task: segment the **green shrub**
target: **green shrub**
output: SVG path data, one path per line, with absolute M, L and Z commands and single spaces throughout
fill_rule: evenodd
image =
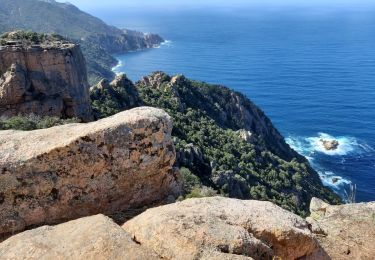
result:
M 185 196 L 186 199 L 193 198 L 200 198 L 218 196 L 217 191 L 209 187 L 205 186 L 195 186 L 191 191 L 190 193 Z
M 25 44 L 40 44 L 48 42 L 59 41 L 61 41 L 65 39 L 61 36 L 56 34 L 52 34 L 38 33 L 36 32 L 19 30 L 20 31 L 9 32 L 5 33 L 0 36 L 1 44 L 1 45 L 5 45 L 6 41 L 19 41 Z
M 0 125 L 2 128 L 1 130 L 13 129 L 18 130 L 23 130 L 25 131 L 37 129 L 37 125 L 36 122 L 32 121 L 25 117 L 17 116 L 16 117 L 12 117 L 8 119 L 4 120 L 1 120 L 1 125 Z
M 80 120 L 75 118 L 71 119 L 63 119 L 56 117 L 41 117 L 33 115 L 27 116 L 18 116 L 7 118 L 0 119 L 0 130 L 11 130 L 9 129 L 28 131 L 32 130 L 48 128 L 59 125 L 74 123 L 80 122 Z
M 199 186 L 201 183 L 200 179 L 195 175 L 191 173 L 191 171 L 187 168 L 183 167 L 180 169 L 180 173 L 183 181 L 183 188 L 185 192 L 186 193 L 190 193 L 194 188 L 195 187 Z

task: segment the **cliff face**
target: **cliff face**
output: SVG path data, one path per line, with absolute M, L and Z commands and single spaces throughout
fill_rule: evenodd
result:
M 177 193 L 179 189 L 178 178 L 172 166 L 175 161 L 175 151 L 171 136 L 172 124 L 169 116 L 163 110 L 144 107 L 130 110 L 102 120 L 86 124 L 72 124 L 28 132 L 18 131 L 0 131 L 0 236 L 19 232 L 30 226 L 60 223 L 68 220 L 99 213 L 110 214 L 123 210 L 145 206 L 162 200 Z
M 97 34 L 91 35 L 83 40 L 86 41 L 93 42 L 101 46 L 102 48 L 110 53 L 120 53 L 124 52 L 140 50 L 154 47 L 158 45 L 164 41 L 159 35 L 154 34 L 150 34 L 134 31 L 128 30 L 124 30 L 122 34 L 117 34 L 113 35 L 109 34 Z
M 99 19 L 82 11 L 70 3 L 62 3 L 54 1 L 26 0 L 1 0 L 0 15 L 0 34 L 4 32 L 20 29 L 46 33 L 56 33 L 69 38 L 80 44 L 85 57 L 87 61 L 89 78 L 90 83 L 96 83 L 102 78 L 114 78 L 115 74 L 110 69 L 116 65 L 117 60 L 110 55 L 114 53 L 133 51 L 141 49 L 153 47 L 165 41 L 160 36 L 153 34 L 146 34 L 129 30 L 122 30 L 113 26 L 108 25 Z
M 189 196 L 198 190 L 205 191 L 207 187 L 233 198 L 268 200 L 287 209 L 302 215 L 307 215 L 309 202 L 313 196 L 319 197 L 333 203 L 340 201 L 336 195 L 322 184 L 317 173 L 310 166 L 307 160 L 290 148 L 265 114 L 254 104 L 244 96 L 225 87 L 207 84 L 190 80 L 182 76 L 171 77 L 163 72 L 156 72 L 134 84 L 123 76 L 118 80 L 110 84 L 101 84 L 91 89 L 91 97 L 93 101 L 93 108 L 97 116 L 107 116 L 132 106 L 143 104 L 164 109 L 172 116 L 174 125 L 173 134 L 177 151 L 177 166 L 185 168 L 185 193 Z
M 48 45 L 26 45 L 16 42 L 8 42 L 6 46 L 0 46 L 0 116 L 4 116 L 8 117 L 20 114 L 28 114 L 32 113 L 44 116 L 55 116 L 68 118 L 75 117 L 88 121 L 92 119 L 85 61 L 79 46 L 71 43 L 52 43 Z
M 115 78 L 112 82 L 104 79 L 94 86 L 90 88 L 90 96 L 93 103 L 93 111 L 95 118 L 99 118 L 109 116 L 113 114 L 118 113 L 124 110 L 129 109 L 140 106 L 143 104 L 139 96 L 136 87 L 123 73 Z

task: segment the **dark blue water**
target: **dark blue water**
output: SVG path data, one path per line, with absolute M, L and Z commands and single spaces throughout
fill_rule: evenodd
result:
M 132 13 L 120 11 L 114 12 L 109 16 L 102 13 L 102 17 L 108 22 L 118 26 L 159 33 L 169 42 L 157 49 L 117 56 L 122 65 L 116 68 L 116 72 L 125 72 L 131 79 L 136 80 L 152 71 L 161 70 L 173 74 L 182 73 L 190 78 L 213 83 L 219 83 L 242 92 L 262 108 L 294 148 L 308 158 L 321 176 L 324 184 L 328 185 L 342 195 L 350 183 L 357 184 L 357 201 L 366 201 L 375 200 L 375 10 L 357 11 L 327 11 L 323 13 L 319 11 L 261 11 L 257 10 L 227 11 L 184 10 L 177 12 L 140 12 Z M 341 144 L 336 152 L 327 152 L 321 147 L 320 138 L 330 139 L 338 139 Z

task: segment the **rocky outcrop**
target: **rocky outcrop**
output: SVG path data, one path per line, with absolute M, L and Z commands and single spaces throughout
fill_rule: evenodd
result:
M 151 75 L 143 78 L 137 83 L 137 87 L 167 88 L 175 98 L 180 107 L 180 111 L 184 109 L 184 104 L 198 106 L 206 112 L 209 117 L 215 120 L 217 124 L 224 128 L 228 128 L 236 131 L 240 129 L 240 135 L 245 132 L 245 138 L 250 142 L 269 150 L 283 159 L 288 161 L 297 158 L 302 162 L 306 162 L 306 159 L 293 150 L 285 141 L 284 138 L 273 125 L 269 118 L 253 103 L 241 93 L 233 91 L 225 87 L 217 85 L 210 86 L 210 91 L 204 90 L 197 88 L 186 78 L 182 74 L 172 77 L 162 72 L 156 72 Z
M 88 121 L 92 119 L 85 61 L 79 46 L 74 44 L 63 42 L 56 42 L 45 45 L 25 45 L 21 43 L 13 42 L 8 42 L 6 46 L 0 46 L 0 116 L 10 117 L 20 114 L 34 114 L 44 116 L 55 116 L 68 118 L 75 117 Z
M 270 200 L 283 207 L 300 215 L 307 216 L 310 202 L 312 197 L 319 197 L 334 204 L 340 202 L 340 198 L 332 191 L 323 185 L 317 172 L 312 168 L 307 160 L 292 149 L 288 145 L 267 116 L 253 103 L 247 98 L 241 94 L 223 86 L 212 85 L 188 79 L 181 75 L 172 77 L 162 72 L 156 72 L 135 83 L 139 95 L 145 104 L 165 109 L 174 119 L 175 127 L 173 132 L 178 155 L 177 166 L 188 168 L 191 173 L 199 178 L 200 184 L 214 189 L 219 193 L 232 198 Z
M 152 48 L 160 45 L 164 41 L 159 35 L 155 34 L 151 34 L 135 31 L 124 29 L 122 33 L 116 34 L 93 34 L 83 40 L 95 43 L 100 44 L 101 47 L 110 53 L 118 53 L 132 51 L 140 50 L 148 48 Z
M 308 227 L 308 223 L 301 218 L 269 202 L 251 201 L 244 201 L 219 197 L 191 199 L 181 202 L 151 209 L 124 224 L 123 228 L 130 233 L 135 241 L 148 248 L 153 250 L 164 259 L 252 259 L 300 259 L 304 257 L 312 259 L 327 259 Z
M 334 206 L 328 204 L 319 199 L 315 198 L 311 200 L 310 209 L 312 215 L 306 219 L 312 225 L 312 230 L 316 235 L 321 245 L 326 251 L 332 259 L 336 260 L 362 259 L 373 260 L 375 255 L 375 202 L 368 203 L 348 204 L 344 205 Z
M 77 260 L 98 259 L 121 259 L 138 260 L 143 259 L 147 260 L 160 259 L 157 255 L 134 242 L 130 235 L 108 218 L 102 215 L 97 215 L 76 220 L 55 226 L 45 226 L 16 235 L 0 244 L 0 259 L 62 259 L 73 259 Z
M 72 124 L 28 132 L 18 131 L 0 131 L 0 235 L 7 235 L 23 230 L 27 227 L 38 225 L 58 223 L 80 217 L 100 213 L 110 214 L 117 211 L 147 205 L 161 200 L 179 191 L 178 177 L 173 169 L 176 154 L 171 136 L 172 124 L 170 118 L 163 110 L 145 107 L 141 107 L 124 112 L 96 122 L 85 124 Z
M 339 142 L 336 140 L 328 140 L 320 139 L 320 141 L 325 149 L 328 151 L 337 150 L 337 149 L 339 146 Z
M 105 79 L 101 80 L 98 84 L 90 88 L 90 97 L 92 101 L 92 105 L 95 118 L 105 117 L 118 112 L 136 107 L 141 106 L 143 103 L 139 96 L 136 88 L 132 82 L 127 78 L 125 74 L 120 74 L 111 82 Z

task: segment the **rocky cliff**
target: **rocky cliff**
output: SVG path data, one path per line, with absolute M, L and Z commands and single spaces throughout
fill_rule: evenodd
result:
M 112 54 L 121 52 L 125 52 L 154 47 L 164 41 L 161 37 L 155 34 L 150 34 L 132 31 L 133 30 L 122 30 L 113 26 L 108 25 L 99 19 L 80 10 L 72 4 L 57 2 L 53 0 L 49 1 L 33 0 L 1 0 L 0 15 L 0 34 L 7 31 L 17 30 L 21 29 L 26 30 L 30 30 L 41 33 L 56 33 L 69 38 L 82 46 L 82 50 L 87 61 L 88 69 L 88 74 L 90 83 L 96 83 L 102 78 L 114 78 L 115 76 L 111 69 L 117 62 Z
M 188 197 L 205 196 L 207 188 L 215 190 L 219 194 L 223 194 L 234 198 L 267 200 L 301 215 L 307 215 L 309 204 L 312 197 L 319 197 L 335 204 L 340 201 L 336 195 L 322 184 L 317 173 L 312 169 L 307 160 L 290 148 L 267 116 L 253 103 L 247 98 L 241 94 L 224 87 L 190 80 L 181 75 L 172 77 L 162 72 L 157 72 L 145 77 L 134 84 L 123 75 L 112 83 L 102 82 L 91 89 L 92 102 L 96 116 L 106 116 L 134 106 L 138 106 L 143 104 L 164 109 L 172 116 L 174 124 L 173 134 L 177 152 L 177 167 L 184 168 L 183 172 L 185 192 Z
M 111 214 L 121 210 L 148 205 L 179 193 L 179 183 L 173 167 L 175 159 L 175 151 L 171 137 L 172 124 L 169 116 L 162 110 L 144 107 L 130 110 L 96 122 L 85 124 L 72 124 L 28 132 L 18 131 L 0 131 L 0 237 L 24 230 L 26 227 L 59 223 L 72 219 L 99 213 Z
M 90 97 L 92 101 L 93 105 L 93 110 L 95 118 L 99 118 L 109 116 L 113 114 L 118 113 L 124 110 L 130 109 L 136 107 L 141 106 L 143 103 L 134 84 L 123 74 L 117 76 L 111 83 L 106 79 L 101 80 L 98 84 L 90 88 Z
M 8 36 L 2 38 L 2 45 L 0 45 L 0 116 L 8 117 L 20 114 L 34 114 L 44 116 L 56 116 L 66 118 L 76 117 L 86 121 L 92 120 L 92 116 L 90 104 L 89 89 L 84 58 L 78 45 L 63 41 L 44 42 L 46 43 L 27 42 L 13 37 L 18 32 L 6 34 Z

